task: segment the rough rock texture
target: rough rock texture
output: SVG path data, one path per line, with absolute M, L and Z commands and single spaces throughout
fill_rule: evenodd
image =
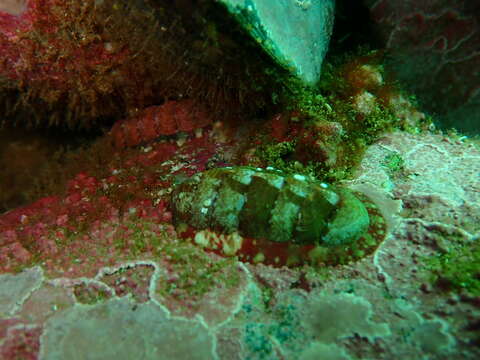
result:
M 130 359 L 134 358 L 155 359 L 162 358 L 169 359 L 210 359 L 213 348 L 213 340 L 207 329 L 200 322 L 181 319 L 169 318 L 168 313 L 159 306 L 153 303 L 143 304 L 138 305 L 126 298 L 112 300 L 94 307 L 78 306 L 53 316 L 47 323 L 42 339 L 42 351 L 40 356 L 49 359 Z
M 257 0 L 220 0 L 238 20 L 242 25 L 263 48 L 278 62 L 307 83 L 312 84 L 316 83 L 320 78 L 322 61 L 327 51 L 333 23 L 334 0 L 313 1 L 309 0 L 279 0 L 272 2 Z
M 33 290 L 41 284 L 41 270 L 38 268 L 34 268 L 24 272 L 16 276 L 9 274 L 0 275 L 0 315 L 5 316 L 13 314 L 17 309 L 17 301 L 24 301 L 30 294 Z
M 2 0 L 0 3 L 0 11 L 8 13 L 14 15 L 20 15 L 25 8 L 26 2 L 26 0 Z
M 478 78 L 480 70 L 480 3 L 476 1 L 455 1 L 435 0 L 431 1 L 403 0 L 364 0 L 371 10 L 371 16 L 384 40 L 386 47 L 392 54 L 391 68 L 397 73 L 398 78 L 407 84 L 417 95 L 424 105 L 425 110 L 438 115 L 441 125 L 448 128 L 453 127 L 465 132 L 478 134 L 480 130 L 480 90 Z
M 214 110 L 216 115 L 239 114 L 244 106 L 254 111 L 270 102 L 270 94 L 260 90 L 261 86 L 270 88 L 277 79 L 268 79 L 264 71 L 267 61 L 270 67 L 272 62 L 257 48 L 253 51 L 247 50 L 243 41 L 230 34 L 223 34 L 223 27 L 213 7 L 214 1 L 194 0 L 171 1 L 91 0 L 24 0 L 20 2 L 0 0 L 0 109 L 5 118 L 0 118 L 0 124 L 92 129 L 133 114 L 149 105 L 160 105 L 167 99 L 191 98 Z
M 70 258 L 72 270 L 61 272 L 63 262 L 49 261 L 49 257 L 62 257 L 63 251 L 43 257 L 45 272 L 40 266 L 1 276 L 2 314 L 0 321 L 0 357 L 7 359 L 61 359 L 66 358 L 119 359 L 143 356 L 144 359 L 157 359 L 160 354 L 167 358 L 188 359 L 364 359 L 477 359 L 480 355 L 478 347 L 478 319 L 480 315 L 478 296 L 463 289 L 446 292 L 436 283 L 430 283 L 427 260 L 455 246 L 478 241 L 480 213 L 480 150 L 472 143 L 438 134 L 412 135 L 401 131 L 384 136 L 369 148 L 354 179 L 344 182 L 350 187 L 367 194 L 377 202 L 387 216 L 389 234 L 374 254 L 354 263 L 328 268 L 274 268 L 270 266 L 239 263 L 233 259 L 222 259 L 178 238 L 173 230 L 167 236 L 151 243 L 162 231 L 145 223 L 149 218 L 138 219 L 133 211 L 128 218 L 99 219 L 91 229 L 83 233 L 87 242 L 97 242 L 98 255 L 91 253 L 83 265 Z M 114 234 L 117 226 L 129 228 L 129 250 L 115 249 L 113 265 L 106 264 L 96 257 L 107 256 L 101 245 L 118 244 Z M 194 166 L 185 153 L 178 149 L 167 167 L 169 172 L 181 166 Z M 142 149 L 143 162 L 157 155 L 155 146 Z M 392 153 L 403 159 L 403 167 L 392 168 Z M 38 205 L 28 214 L 33 225 Z M 58 265 L 57 271 L 48 268 L 51 263 Z M 2 242 L 10 233 L 2 232 Z M 5 226 L 7 214 L 0 218 Z M 89 186 L 77 181 L 77 186 Z M 143 221 L 143 227 L 133 225 Z M 136 212 L 142 213 L 139 203 Z

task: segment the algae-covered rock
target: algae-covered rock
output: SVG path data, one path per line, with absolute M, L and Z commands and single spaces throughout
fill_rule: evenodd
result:
M 312 0 L 278 0 L 274 1 L 258 0 L 220 0 L 249 33 L 270 55 L 277 62 L 288 69 L 306 83 L 313 84 L 320 79 L 322 61 L 327 50 L 333 24 L 335 0 L 329 0 L 316 1 Z
M 48 321 L 43 339 L 41 358 L 54 360 L 59 359 L 173 359 L 211 359 L 213 348 L 212 337 L 204 325 L 197 321 L 193 321 L 177 318 L 170 318 L 164 309 L 152 303 L 148 303 L 136 305 L 127 298 L 120 298 L 95 306 L 78 306 L 57 314 Z

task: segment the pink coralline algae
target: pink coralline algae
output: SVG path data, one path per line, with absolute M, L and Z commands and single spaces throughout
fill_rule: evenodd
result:
M 65 3 L 57 0 L 30 0 L 23 11 L 19 13 L 0 12 L 0 49 L 5 60 L 0 68 L 2 75 L 9 79 L 31 84 L 37 82 L 45 81 L 57 91 L 66 91 L 67 84 L 71 79 L 72 70 L 86 73 L 104 61 L 119 61 L 126 54 L 109 52 L 104 43 L 84 43 L 80 46 L 76 42 L 76 49 L 66 49 L 53 48 L 62 41 L 64 25 L 58 12 Z M 75 51 L 75 56 L 69 57 L 61 56 L 55 59 L 54 55 L 61 55 L 61 51 L 70 51 Z M 43 63 L 42 59 L 49 55 L 52 61 L 48 63 Z M 34 36 L 44 36 L 41 40 Z M 54 50 L 56 54 L 51 53 Z
M 5 359 L 15 359 L 34 360 L 38 359 L 38 353 L 40 346 L 40 336 L 42 331 L 42 327 L 25 324 L 19 319 L 12 320 L 0 320 L 0 337 L 2 345 L 0 348 L 0 358 Z
M 457 128 L 465 131 L 478 132 L 477 114 L 480 110 L 480 88 L 477 74 L 480 70 L 480 9 L 478 1 L 452 1 L 436 0 L 432 1 L 392 0 L 366 0 L 366 4 L 370 7 L 371 15 L 385 41 L 386 47 L 393 55 L 391 66 L 401 80 L 405 81 L 416 93 L 429 111 L 441 115 L 444 126 Z
M 95 176 L 84 172 L 79 173 L 67 183 L 63 194 L 43 198 L 27 206 L 15 209 L 0 216 L 0 272 L 18 271 L 27 266 L 41 263 L 48 272 L 70 276 L 95 273 L 101 265 L 114 265 L 142 254 L 147 259 L 161 251 L 160 243 L 167 238 L 175 240 L 177 236 L 171 223 L 172 217 L 169 207 L 169 189 L 176 176 L 188 176 L 203 169 L 218 147 L 206 136 L 192 136 L 180 147 L 173 141 L 163 140 L 150 146 L 143 151 L 139 149 L 124 149 L 119 153 L 115 153 L 111 161 L 101 173 Z
M 446 294 L 433 285 L 428 286 L 424 257 L 435 256 L 441 244 L 444 248 L 478 238 L 479 201 L 478 180 L 480 155 L 476 146 L 435 134 L 414 135 L 403 132 L 388 134 L 370 147 L 355 176 L 343 184 L 374 199 L 387 214 L 388 232 L 377 250 L 360 261 L 329 267 L 276 267 L 263 263 L 249 263 L 238 257 L 221 257 L 181 238 L 171 224 L 172 218 L 167 204 L 172 184 L 180 178 L 203 171 L 216 153 L 225 156 L 232 148 L 213 144 L 212 129 L 206 129 L 202 137 L 191 136 L 179 147 L 173 139 L 122 150 L 123 166 L 107 167 L 107 175 L 80 173 L 70 181 L 64 194 L 50 197 L 0 216 L 1 272 L 23 271 L 17 274 L 0 274 L 0 355 L 7 359 L 24 358 L 69 359 L 83 343 L 86 355 L 108 358 L 118 357 L 118 342 L 111 341 L 121 336 L 130 357 L 153 350 L 145 358 L 154 359 L 178 346 L 182 353 L 178 359 L 233 359 L 261 359 L 276 358 L 295 359 L 322 358 L 331 353 L 340 358 L 411 359 L 427 355 L 432 358 L 477 359 L 480 351 L 474 347 L 476 319 L 479 315 L 478 299 L 466 294 Z M 22 247 L 27 256 L 24 260 L 5 255 L 4 245 Z M 387 161 L 394 153 L 403 158 L 403 168 L 394 170 Z M 264 250 L 270 255 L 283 256 L 288 253 L 274 247 Z M 319 316 L 330 316 L 331 322 L 316 322 Z M 336 312 L 334 305 L 340 302 L 343 308 Z
M 151 74 L 154 67 L 143 63 L 141 52 L 133 49 L 138 41 L 134 40 L 138 23 L 153 21 L 150 15 L 134 6 L 127 11 L 123 7 L 125 2 L 102 1 L 40 0 L 18 1 L 9 0 L 0 3 L 0 74 L 3 78 L 0 88 L 7 94 L 20 93 L 12 99 L 8 96 L 5 105 L 9 112 L 24 111 L 31 115 L 25 121 L 35 125 L 50 126 L 89 127 L 98 121 L 99 116 L 120 116 L 133 109 L 141 108 L 152 101 L 152 95 L 158 88 Z M 48 110 L 50 115 L 45 119 L 44 114 Z M 122 36 L 121 32 L 128 32 L 128 36 Z M 13 121 L 8 118 L 1 121 Z
M 151 106 L 145 109 L 138 115 L 115 123 L 110 132 L 114 146 L 119 149 L 129 146 L 135 146 L 143 143 L 147 143 L 161 136 L 172 135 L 182 132 L 191 132 L 211 124 L 213 122 L 207 111 L 191 100 L 175 101 L 171 100 L 160 106 Z
M 165 233 L 164 225 L 171 217 L 164 202 L 160 201 L 154 205 L 151 199 L 134 199 L 124 203 L 125 209 L 123 215 L 115 203 L 113 190 L 110 196 L 99 193 L 99 187 L 116 187 L 106 180 L 102 182 L 91 176 L 81 173 L 69 183 L 65 197 L 50 197 L 42 199 L 28 206 L 11 211 L 0 218 L 0 248 L 1 272 L 8 272 L 29 264 L 41 261 L 50 269 L 56 268 L 65 274 L 75 271 L 75 266 L 71 264 L 72 257 L 77 259 L 72 264 L 88 262 L 115 263 L 115 247 L 127 249 L 131 246 L 131 235 L 136 231 L 142 231 L 143 227 L 133 229 L 121 223 L 130 217 L 152 221 L 156 224 L 144 229 L 153 233 Z M 125 245 L 120 245 L 117 241 L 121 241 Z M 101 251 L 105 254 L 99 258 Z

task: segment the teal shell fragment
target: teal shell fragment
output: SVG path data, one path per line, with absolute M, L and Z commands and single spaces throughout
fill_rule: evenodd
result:
M 334 20 L 335 0 L 218 0 L 218 2 L 223 3 L 229 12 L 263 49 L 278 63 L 307 84 L 314 85 L 320 78 L 322 62 L 327 51 Z
M 303 175 L 288 175 L 276 170 L 257 169 L 249 167 L 212 169 L 196 175 L 175 187 L 172 193 L 172 207 L 175 224 L 186 223 L 197 229 L 211 229 L 228 234 L 237 231 L 243 236 L 255 238 L 263 238 L 273 242 L 291 242 L 301 244 L 321 244 L 325 246 L 333 246 L 351 243 L 361 237 L 368 230 L 370 222 L 368 213 L 362 201 L 347 189 L 330 186 Z

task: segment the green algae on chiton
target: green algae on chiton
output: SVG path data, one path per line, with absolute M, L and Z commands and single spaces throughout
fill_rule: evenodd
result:
M 386 232 L 384 221 L 375 205 L 364 196 L 343 188 L 325 184 L 305 175 L 295 174 L 287 174 L 272 168 L 263 169 L 242 166 L 213 169 L 197 174 L 174 188 L 172 195 L 172 207 L 175 225 L 187 224 L 198 230 L 208 229 L 223 234 L 239 233 L 244 239 L 236 254 L 241 260 L 252 261 L 260 259 L 264 262 L 274 264 L 286 264 L 317 263 L 334 264 L 343 263 L 358 259 L 372 252 L 383 238 Z

